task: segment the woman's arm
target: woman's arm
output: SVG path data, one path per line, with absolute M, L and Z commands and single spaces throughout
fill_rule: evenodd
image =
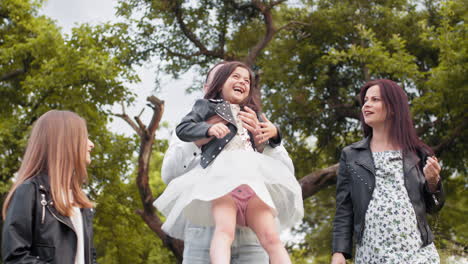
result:
M 276 147 L 271 147 L 270 145 L 266 145 L 264 150 L 263 153 L 264 154 L 273 158 L 281 162 L 290 170 L 292 174 L 295 174 L 295 171 L 293 163 L 287 151 L 283 145 L 280 145 Z
M 352 253 L 353 231 L 353 220 L 354 214 L 351 193 L 351 189 L 350 176 L 347 169 L 345 151 L 343 150 L 341 154 L 337 178 L 336 193 L 336 212 L 333 224 L 332 253 L 342 253 L 347 258 L 351 258 Z
M 8 208 L 6 218 L 3 226 L 2 239 L 2 256 L 5 264 L 29 263 L 32 264 L 44 264 L 47 262 L 40 260 L 37 256 L 33 256 L 31 252 L 33 245 L 33 230 L 36 198 L 36 189 L 33 183 L 23 183 L 16 189 Z

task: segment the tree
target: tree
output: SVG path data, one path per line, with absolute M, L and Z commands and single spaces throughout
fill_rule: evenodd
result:
M 102 195 L 97 196 L 97 200 L 95 228 L 95 245 L 98 250 L 98 263 L 106 264 L 119 263 L 133 263 L 137 264 L 156 263 L 175 263 L 175 256 L 168 250 L 163 250 L 163 241 L 157 238 L 144 221 L 141 221 L 141 215 L 137 213 L 137 208 L 141 208 L 141 200 L 136 187 L 137 170 L 135 158 L 129 157 L 125 157 L 131 161 L 127 167 L 118 169 L 114 172 L 105 174 L 105 181 L 113 183 L 104 185 L 98 190 Z M 150 185 L 157 195 L 164 190 L 160 174 L 160 170 L 163 156 L 167 146 L 167 140 L 158 141 L 153 144 L 153 154 L 150 163 L 152 169 L 150 173 Z M 119 139 L 116 143 L 122 149 L 116 148 L 115 153 L 126 153 L 129 149 L 132 154 L 136 147 L 135 140 L 123 139 Z M 125 160 L 122 157 L 118 160 Z
M 258 62 L 265 65 L 263 79 L 268 106 L 274 119 L 287 129 L 289 148 L 300 174 L 326 166 L 338 160 L 340 148 L 360 138 L 358 115 L 359 106 L 357 96 L 361 85 L 370 78 L 389 78 L 397 81 L 405 88 L 410 97 L 413 116 L 419 133 L 426 142 L 433 147 L 444 166 L 443 177 L 448 186 L 458 189 L 449 182 L 466 178 L 466 141 L 462 134 L 466 134 L 466 115 L 462 106 L 466 95 L 466 49 L 454 48 L 466 42 L 466 25 L 461 22 L 467 11 L 459 1 L 445 1 L 434 6 L 428 3 L 421 9 L 401 1 L 372 2 L 364 1 L 343 2 L 339 1 L 320 1 L 314 12 L 304 14 L 304 21 L 309 21 L 310 27 L 302 27 L 296 32 L 286 32 L 267 48 L 268 56 Z M 328 241 L 330 234 L 330 224 L 322 221 L 326 215 L 331 220 L 332 211 L 321 215 L 313 214 L 305 227 L 300 232 L 311 230 L 306 240 L 316 255 L 328 256 L 329 246 L 314 245 L 314 241 Z M 438 229 L 435 237 L 458 237 L 453 242 L 458 245 L 458 255 L 463 251 L 461 245 L 466 245 L 466 238 L 448 228 L 444 230 Z M 333 189 L 324 189 L 324 195 L 320 201 L 313 196 L 314 210 L 324 211 L 322 207 L 331 205 L 329 197 L 333 197 Z M 443 222 L 446 213 L 457 215 L 454 211 L 463 210 L 463 207 L 444 209 L 435 222 Z M 443 238 L 437 241 L 441 249 L 447 248 Z M 317 263 L 327 263 L 327 257 L 321 261 L 316 259 Z M 316 138 L 308 145 L 311 136 Z M 462 223 L 461 218 L 456 218 L 458 223 Z M 331 176 L 329 183 L 335 178 Z
M 358 90 L 365 80 L 372 78 L 391 78 L 401 83 L 410 96 L 413 115 L 420 134 L 436 151 L 444 166 L 443 176 L 450 200 L 442 212 L 432 220 L 442 255 L 462 255 L 467 241 L 463 217 L 466 213 L 464 191 L 466 184 L 466 116 L 464 107 L 467 93 L 466 36 L 466 7 L 461 0 L 445 1 L 344 1 L 331 0 L 309 1 L 261 1 L 257 0 L 209 1 L 135 1 L 123 0 L 119 2 L 118 14 L 127 20 L 121 23 L 92 27 L 85 24 L 75 28 L 70 36 L 63 36 L 50 19 L 36 15 L 41 2 L 23 0 L 5 0 L 0 3 L 0 141 L 3 151 L 0 155 L 0 192 L 5 193 L 19 165 L 29 127 L 40 115 L 52 108 L 70 109 L 87 119 L 91 138 L 97 144 L 90 170 L 91 180 L 88 193 L 97 201 L 96 227 L 96 242 L 99 260 L 104 263 L 132 262 L 145 263 L 181 260 L 182 244 L 166 236 L 160 229 L 163 220 L 151 205 L 152 201 L 163 189 L 158 173 L 166 143 L 155 139 L 164 104 L 152 96 L 149 102 L 154 111 L 152 121 L 147 124 L 138 118 L 133 121 L 123 112 L 121 116 L 131 124 L 139 136 L 131 139 L 109 133 L 105 127 L 110 116 L 109 106 L 117 102 L 130 103 L 133 97 L 122 82 L 139 81 L 131 66 L 147 63 L 157 56 L 162 62 L 160 68 L 176 77 L 189 69 L 195 69 L 204 76 L 208 67 L 217 60 L 243 60 L 253 67 L 261 79 L 265 110 L 272 120 L 281 126 L 288 149 L 293 159 L 305 199 L 306 217 L 293 233 L 303 237 L 302 242 L 288 245 L 297 264 L 311 260 L 315 263 L 327 263 L 329 258 L 330 223 L 334 212 L 334 187 L 338 157 L 342 147 L 360 138 Z M 148 233 L 139 216 L 154 233 Z M 139 145 L 138 161 L 132 157 Z M 155 233 L 162 240 L 152 239 Z M 163 245 L 171 250 L 161 250 Z
M 42 1 L 14 0 L 0 1 L 0 105 L 0 144 L 2 151 L 0 155 L 0 194 L 4 197 L 20 164 L 29 131 L 34 121 L 41 115 L 51 109 L 62 109 L 74 111 L 86 119 L 90 138 L 95 144 L 92 156 L 92 162 L 88 170 L 90 182 L 88 192 L 92 200 L 97 202 L 95 222 L 95 235 L 98 257 L 102 263 L 145 263 L 171 261 L 173 258 L 169 252 L 160 253 L 161 245 L 138 219 L 131 208 L 137 208 L 136 191 L 134 180 L 128 172 L 134 169 L 133 158 L 136 143 L 135 139 L 110 133 L 106 127 L 110 118 L 110 106 L 117 102 L 131 103 L 133 96 L 124 84 L 138 80 L 123 52 L 127 47 L 124 39 L 114 35 L 108 36 L 101 34 L 107 25 L 92 27 L 85 24 L 73 29 L 71 36 L 64 36 L 51 19 L 36 14 Z M 113 52 L 118 45 L 119 54 Z
M 132 70 L 121 63 L 110 55 L 108 47 L 93 36 L 93 29 L 86 25 L 74 29 L 71 37 L 67 41 L 63 38 L 59 30 L 50 19 L 36 15 L 39 3 L 35 2 L 16 0 L 5 0 L 0 3 L 0 102 L 2 106 L 0 110 L 0 143 L 2 147 L 0 179 L 3 185 L 0 191 L 4 193 L 10 179 L 18 169 L 20 157 L 24 148 L 26 134 L 33 122 L 41 115 L 50 109 L 68 109 L 77 112 L 87 120 L 90 133 L 94 138 L 106 133 L 105 126 L 108 120 L 106 107 L 122 100 L 130 99 L 131 95 L 123 84 L 122 80 L 132 81 L 137 79 Z
M 155 55 L 163 61 L 163 70 L 176 76 L 192 67 L 204 74 L 209 64 L 219 59 L 246 61 L 261 74 L 265 108 L 274 121 L 282 127 L 306 198 L 323 191 L 318 197 L 333 197 L 333 188 L 326 188 L 335 183 L 337 161 L 341 148 L 360 138 L 358 92 L 361 85 L 367 80 L 377 78 L 390 78 L 400 83 L 410 96 L 415 123 L 422 138 L 433 147 L 444 165 L 444 177 L 447 182 L 466 177 L 466 147 L 466 119 L 464 106 L 466 91 L 466 48 L 460 49 L 466 41 L 466 26 L 463 20 L 466 16 L 466 8 L 461 1 L 340 1 L 332 0 L 308 1 L 292 4 L 282 1 L 200 1 L 196 3 L 188 1 L 122 1 L 118 13 L 137 29 L 133 33 L 134 46 L 139 48 L 134 54 L 133 61 L 143 63 Z M 329 235 L 332 210 L 321 210 L 320 214 L 308 216 L 303 226 L 297 231 L 313 230 L 313 237 Z M 314 197 L 305 203 L 309 211 L 334 203 L 329 199 L 318 200 Z M 314 253 L 324 256 L 329 247 L 314 247 Z M 315 262 L 327 261 L 316 257 Z M 311 243 L 302 245 L 309 249 Z

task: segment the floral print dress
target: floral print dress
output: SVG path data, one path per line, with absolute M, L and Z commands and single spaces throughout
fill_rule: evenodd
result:
M 355 263 L 360 264 L 436 264 L 440 263 L 439 255 L 433 243 L 425 247 L 422 247 L 422 242 L 414 210 L 405 187 L 404 180 L 402 156 L 400 151 L 372 152 L 375 165 L 376 179 L 375 188 L 365 216 L 365 227 L 361 244 L 357 245 Z

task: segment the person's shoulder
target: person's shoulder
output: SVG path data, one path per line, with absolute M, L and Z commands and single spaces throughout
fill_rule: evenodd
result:
M 197 99 L 194 104 L 194 108 L 200 109 L 198 108 L 204 108 L 208 107 L 208 109 L 210 105 L 215 104 L 209 100 L 213 100 L 211 99 Z
M 369 147 L 370 142 L 370 138 L 368 137 L 353 143 L 348 146 L 347 147 L 351 149 L 368 149 Z
M 361 150 L 369 148 L 369 139 L 367 138 L 361 140 L 348 145 L 342 149 L 342 152 L 348 154 L 353 152 L 357 150 Z
M 195 100 L 195 104 L 202 104 L 219 103 L 224 101 L 221 99 L 210 99 L 200 98 L 202 99 L 197 99 Z
M 15 189 L 14 194 L 18 199 L 22 200 L 26 198 L 27 197 L 29 197 L 35 193 L 36 193 L 35 188 L 36 190 L 36 181 L 35 183 L 34 179 L 28 179 L 22 183 Z

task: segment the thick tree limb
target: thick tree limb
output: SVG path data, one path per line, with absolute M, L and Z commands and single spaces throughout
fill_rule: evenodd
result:
M 20 68 L 22 69 L 16 69 L 10 72 L 6 73 L 1 76 L 0 77 L 0 81 L 6 81 L 13 78 L 26 72 L 24 68 Z
M 112 114 L 123 119 L 126 123 L 130 125 L 135 132 L 141 137 L 142 137 L 143 133 L 135 122 L 132 121 L 130 117 L 126 114 L 125 107 L 123 103 L 124 102 L 121 102 L 122 110 L 122 114 Z
M 337 163 L 327 168 L 316 171 L 309 174 L 299 180 L 299 182 L 302 188 L 302 192 L 303 200 L 313 195 L 322 189 L 328 186 L 336 183 L 337 169 L 338 171 L 339 164 Z
M 247 56 L 244 61 L 247 65 L 252 66 L 254 63 L 257 57 L 260 53 L 272 39 L 277 30 L 275 29 L 271 9 L 275 5 L 266 5 L 261 1 L 256 0 L 252 0 L 252 4 L 262 13 L 265 24 L 266 31 L 264 36 L 257 43 L 251 50 Z M 279 2 L 285 2 L 283 1 L 276 1 Z
M 310 24 L 301 22 L 299 21 L 291 21 L 277 29 L 276 33 L 277 32 L 278 32 L 285 29 L 289 28 L 295 25 L 310 26 Z
M 164 110 L 164 101 L 161 100 L 154 96 L 151 96 L 146 99 L 153 111 L 153 115 L 147 127 L 141 120 L 139 116 L 134 117 L 135 121 L 131 120 L 125 112 L 124 106 L 122 104 L 122 114 L 116 114 L 130 125 L 140 137 L 140 143 L 138 161 L 138 172 L 136 181 L 143 207 L 143 210 L 138 210 L 136 211 L 142 218 L 151 230 L 163 241 L 164 245 L 170 249 L 177 259 L 178 263 L 182 263 L 183 253 L 183 242 L 175 239 L 173 239 L 163 232 L 162 228 L 162 222 L 158 216 L 156 210 L 153 205 L 155 198 L 152 193 L 149 183 L 149 169 L 152 151 L 152 147 L 154 143 L 156 131 L 159 126 Z
M 206 56 L 210 56 L 219 58 L 223 58 L 224 57 L 222 52 L 220 52 L 220 49 L 216 50 L 209 50 L 198 38 L 193 31 L 190 30 L 185 23 L 183 19 L 182 9 L 181 6 L 181 2 L 175 1 L 172 4 L 172 11 L 173 11 L 176 18 L 177 22 L 183 34 L 198 48 L 200 53 Z M 222 48 L 221 51 L 223 50 Z
M 194 44 L 198 51 L 189 54 L 175 51 L 165 46 L 161 46 L 169 55 L 176 56 L 185 59 L 190 59 L 201 55 L 228 60 L 238 59 L 225 53 L 224 49 L 226 38 L 226 29 L 221 30 L 216 48 L 210 50 L 187 25 L 184 21 L 182 5 L 182 1 L 174 1 L 169 3 L 176 19 L 176 22 L 183 34 L 190 42 Z M 257 10 L 258 12 L 262 14 L 265 25 L 265 32 L 264 36 L 260 38 L 244 59 L 241 60 L 251 67 L 260 53 L 268 44 L 279 30 L 282 30 L 296 24 L 306 25 L 307 24 L 296 21 L 292 21 L 283 26 L 278 29 L 275 28 L 271 10 L 276 6 L 285 2 L 287 0 L 272 1 L 269 3 L 265 3 L 265 1 L 253 0 L 251 2 L 240 4 L 232 0 L 228 3 L 241 12 L 250 8 Z
M 203 54 L 201 53 L 203 52 L 199 51 L 191 54 L 186 54 L 178 52 L 176 52 L 167 47 L 163 45 L 161 45 L 161 49 L 162 48 L 167 51 L 168 54 L 172 56 L 180 57 L 188 60 L 189 59 L 194 58 L 192 57 L 196 57 Z

